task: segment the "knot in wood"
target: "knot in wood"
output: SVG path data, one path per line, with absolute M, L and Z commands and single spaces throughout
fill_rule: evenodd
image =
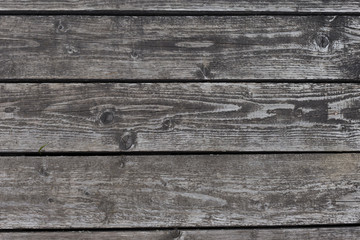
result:
M 168 130 L 173 128 L 174 126 L 174 121 L 170 118 L 165 118 L 163 122 L 162 123 L 162 129 L 164 130 Z
M 56 32 L 61 33 L 65 33 L 69 30 L 66 28 L 66 23 L 65 26 L 62 22 L 62 20 L 60 20 L 55 23 Z
M 12 112 L 17 108 L 13 107 L 9 107 L 5 108 L 4 112 L 5 110 L 5 113 L 11 113 Z
M 119 142 L 119 148 L 122 150 L 128 150 L 133 146 L 135 139 L 135 135 L 131 133 L 128 132 L 124 134 L 120 137 Z
M 182 234 L 180 230 L 176 229 L 174 230 L 170 233 L 171 237 L 171 238 L 176 239 L 180 238 Z
M 108 124 L 112 123 L 114 119 L 114 115 L 113 112 L 109 111 L 106 111 L 102 113 L 100 117 L 100 119 L 101 123 L 105 125 Z
M 294 109 L 294 113 L 295 117 L 302 117 L 303 113 L 303 111 L 301 109 L 297 108 L 298 109 Z
M 134 60 L 138 59 L 139 58 L 139 54 L 134 50 L 130 53 L 131 58 Z
M 327 35 L 323 34 L 322 34 L 318 36 L 316 40 L 318 46 L 322 48 L 327 48 L 330 43 L 330 41 Z
M 79 52 L 79 50 L 75 47 L 71 45 L 65 45 L 66 50 L 68 53 L 69 54 L 75 54 Z
M 38 171 L 41 176 L 48 177 L 50 175 L 46 168 L 42 166 L 41 166 Z

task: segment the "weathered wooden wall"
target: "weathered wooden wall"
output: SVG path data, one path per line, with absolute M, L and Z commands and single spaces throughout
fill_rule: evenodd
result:
M 0 240 L 15 239 L 183 239 L 227 239 L 231 240 L 282 239 L 360 239 L 360 128 L 360 2 L 356 0 L 270 0 L 192 0 L 133 0 L 85 0 L 2 0 L 0 4 Z

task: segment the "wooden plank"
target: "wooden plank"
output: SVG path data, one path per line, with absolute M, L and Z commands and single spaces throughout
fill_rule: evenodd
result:
M 169 227 L 223 226 L 299 225 L 322 224 L 340 224 L 357 223 L 360 218 L 360 154 L 295 154 L 255 155 L 156 155 L 60 157 L 0 157 L 0 229 L 21 228 L 92 228 Z
M 48 144 L 43 150 L 50 152 L 78 152 L 91 151 L 95 152 L 144 151 L 150 152 L 157 151 L 318 151 L 358 151 L 360 144 L 360 119 L 358 110 L 360 106 L 360 85 L 352 83 L 337 84 L 313 83 L 300 84 L 292 83 L 136 83 L 87 83 L 79 84 L 52 83 L 48 84 L 0 84 L 0 152 L 37 152 L 41 146 Z
M 216 240 L 220 239 L 235 240 L 262 240 L 266 239 L 287 240 L 316 240 L 320 239 L 333 240 L 343 239 L 350 240 L 358 240 L 360 237 L 360 231 L 358 227 L 346 227 L 342 228 L 322 228 L 268 229 L 252 229 L 230 230 L 196 230 L 142 231 L 132 231 L 90 232 L 86 231 L 78 232 L 34 232 L 12 233 L 0 233 L 0 240 L 40 240 L 57 239 L 68 240 L 72 239 L 76 240 L 80 239 L 85 240 L 96 240 L 100 239 L 115 240 L 131 240 L 135 239 L 142 240 L 162 240 L 166 239 L 197 240 Z
M 55 1 L 47 0 L 2 0 L 0 8 L 1 11 L 90 11 L 101 11 L 130 12 L 134 11 L 147 12 L 177 12 L 181 11 L 200 12 L 204 11 L 209 12 L 225 12 L 234 13 L 243 12 L 247 13 L 252 12 L 279 12 L 283 13 L 287 12 L 300 13 L 328 12 L 339 13 L 339 12 L 358 13 L 360 9 L 359 1 L 355 0 L 329 0 L 325 1 L 321 0 L 278 0 L 274 1 L 254 0 L 249 1 L 243 0 L 214 0 L 210 1 L 206 0 L 136 0 L 129 1 L 111 0 L 89 0 L 85 1 L 71 0 L 59 0 Z
M 215 80 L 288 79 L 300 81 L 308 79 L 345 79 L 358 80 L 360 73 L 358 60 L 360 52 L 360 17 L 350 16 L 144 16 L 140 17 L 114 16 L 1 16 L 0 35 L 1 54 L 0 59 L 0 73 L 2 79 L 82 79 L 147 80 Z

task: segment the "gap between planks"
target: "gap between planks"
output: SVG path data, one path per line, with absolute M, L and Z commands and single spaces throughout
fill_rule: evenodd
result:
M 96 231 L 88 230 L 90 231 L 54 232 L 48 232 L 0 233 L 0 240 L 18 240 L 27 239 L 31 240 L 54 239 L 64 239 L 62 240 L 79 239 L 88 240 L 105 238 L 111 240 L 117 240 L 120 238 L 123 240 L 137 239 L 142 240 L 172 240 L 176 239 L 181 240 L 193 240 L 191 239 L 204 240 L 226 239 L 233 240 L 261 240 L 265 239 L 288 240 L 302 240 L 306 239 L 311 240 L 319 239 L 336 240 L 340 239 L 353 240 L 358 240 L 360 236 L 360 228 L 345 228 L 341 229 L 335 228 L 315 228 L 311 229 L 270 229 L 236 230 L 172 230 L 150 231 Z
M 84 16 L 140 16 L 171 16 L 175 17 L 180 16 L 245 16 L 243 17 L 250 16 L 333 16 L 360 16 L 360 12 L 333 12 L 329 11 L 325 12 L 297 12 L 265 11 L 151 11 L 123 10 L 125 11 L 117 10 L 50 10 L 2 10 L 0 8 L 0 16 L 18 16 L 16 15 L 25 16 L 65 16 L 63 15 L 72 16 L 70 15 L 77 16 L 79 15 Z

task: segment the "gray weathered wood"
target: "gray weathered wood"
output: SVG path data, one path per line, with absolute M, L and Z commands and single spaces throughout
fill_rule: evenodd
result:
M 287 225 L 332 224 L 358 223 L 360 217 L 360 154 L 279 154 L 277 155 L 177 155 L 66 157 L 0 157 L 0 228 L 89 228 L 138 227 L 222 226 Z
M 38 228 L 77 227 L 132 227 L 177 226 L 215 226 L 300 224 L 353 223 L 359 221 L 359 155 L 274 155 L 176 156 L 60 157 L 38 158 L 15 157 L 1 158 L 1 216 L 7 216 L 0 221 L 1 228 L 20 227 Z
M 253 83 L 146 83 L 138 84 L 120 83 L 94 84 L 90 83 L 76 84 L 49 83 L 51 84 L 0 84 L 0 152 L 37 152 L 42 145 L 49 144 L 43 149 L 50 152 L 107 151 L 111 152 L 126 151 L 358 151 L 360 144 L 360 85 L 351 83 L 339 84 Z
M 360 9 L 360 5 L 358 0 L 300 0 L 278 0 L 274 1 L 262 0 L 253 0 L 249 1 L 243 0 L 174 0 L 133 0 L 129 1 L 121 0 L 88 0 L 84 1 L 74 0 L 59 0 L 55 1 L 51 0 L 1 0 L 0 11 L 39 11 L 43 10 L 50 11 L 81 11 L 85 10 L 92 11 L 106 10 L 117 11 L 152 11 L 171 12 L 186 11 L 197 12 L 202 11 L 217 12 L 221 11 L 232 12 L 296 12 L 302 13 L 325 12 L 335 12 L 333 13 L 345 12 L 358 13 Z
M 120 81 L 124 79 L 143 80 L 180 79 L 184 80 L 195 79 L 201 80 L 226 79 L 289 79 L 301 81 L 305 79 L 347 79 L 358 80 L 360 73 L 359 60 L 360 52 L 360 17 L 340 16 L 144 16 L 140 17 L 112 16 L 0 16 L 0 74 L 2 79 L 112 79 Z
M 96 240 L 100 239 L 113 240 L 135 240 L 133 239 L 142 240 L 211 240 L 225 239 L 228 240 L 271 240 L 320 240 L 318 239 L 335 240 L 343 239 L 350 240 L 358 240 L 360 237 L 360 229 L 357 227 L 346 227 L 342 228 L 327 228 L 283 229 L 261 229 L 223 230 L 190 230 L 156 231 L 143 231 L 93 232 L 84 231 L 80 232 L 39 232 L 9 233 L 0 233 L 0 240 L 46 240 L 51 239 L 74 240 Z

